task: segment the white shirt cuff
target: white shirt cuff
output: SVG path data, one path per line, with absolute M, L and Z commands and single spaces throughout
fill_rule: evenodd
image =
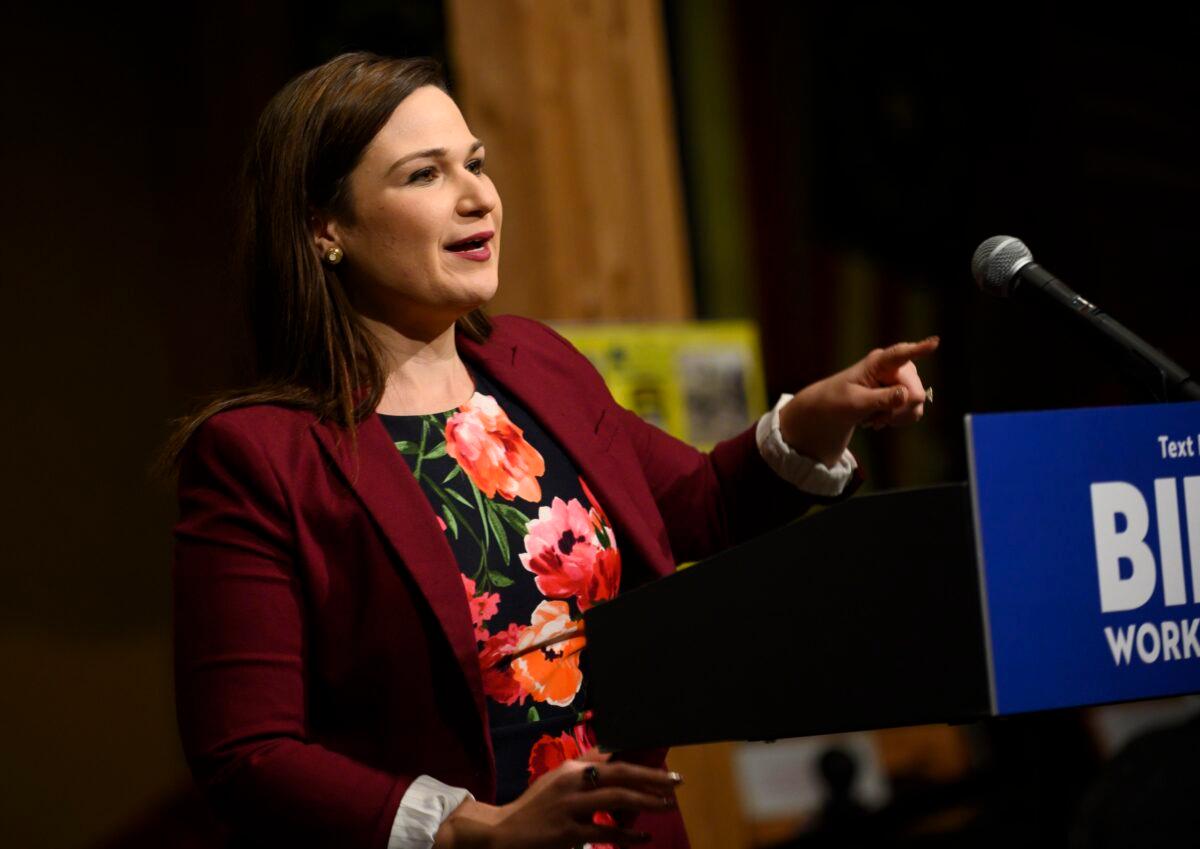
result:
M 858 463 L 847 448 L 832 468 L 792 449 L 781 437 L 779 411 L 794 395 L 784 393 L 773 409 L 762 416 L 757 424 L 756 439 L 760 453 L 772 470 L 782 478 L 805 492 L 822 497 L 834 497 L 840 495 L 851 478 Z
M 387 849 L 431 849 L 439 827 L 462 802 L 475 797 L 465 789 L 447 785 L 427 775 L 421 775 L 414 780 L 402 797 L 391 831 Z

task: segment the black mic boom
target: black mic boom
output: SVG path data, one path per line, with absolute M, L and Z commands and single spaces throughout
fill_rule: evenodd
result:
M 1036 292 L 1080 318 L 1096 332 L 1123 352 L 1155 397 L 1161 400 L 1200 400 L 1200 387 L 1183 368 L 1064 284 L 1034 261 L 1031 252 L 1023 242 L 1011 236 L 994 236 L 981 243 L 972 258 L 972 273 L 981 290 L 998 297 L 1009 297 L 1015 293 Z

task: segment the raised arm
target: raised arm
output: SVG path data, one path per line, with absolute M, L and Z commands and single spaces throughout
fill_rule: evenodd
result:
M 700 559 L 800 516 L 814 504 L 832 501 L 850 494 L 859 482 L 857 476 L 835 496 L 818 495 L 785 479 L 765 460 L 757 439 L 758 422 L 714 447 L 711 452 L 702 452 L 653 425 L 618 404 L 608 391 L 601 376 L 588 360 L 554 329 L 529 321 L 524 326 L 533 333 L 539 329 L 557 341 L 565 356 L 571 357 L 590 398 L 601 398 L 632 446 L 638 460 L 638 465 L 662 516 L 674 556 L 679 562 Z

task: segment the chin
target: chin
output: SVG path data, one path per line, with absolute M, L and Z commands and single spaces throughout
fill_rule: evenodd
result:
M 492 300 L 498 290 L 498 279 L 495 276 L 488 281 L 479 281 L 479 285 L 473 287 L 476 303 L 470 308 L 482 307 Z

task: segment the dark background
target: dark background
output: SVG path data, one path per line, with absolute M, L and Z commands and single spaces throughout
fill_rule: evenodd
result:
M 847 364 L 828 359 L 848 322 L 822 322 L 841 298 L 836 267 L 849 255 L 865 258 L 877 271 L 869 336 L 881 345 L 909 334 L 939 333 L 944 343 L 930 374 L 937 388 L 936 414 L 929 421 L 944 454 L 936 465 L 947 479 L 965 478 L 961 413 L 1146 402 L 1152 400 L 1082 328 L 1040 305 L 989 300 L 977 291 L 968 272 L 971 255 L 981 240 L 996 234 L 1016 235 L 1061 279 L 1186 366 L 1200 367 L 1196 321 L 1200 300 L 1191 261 L 1198 231 L 1197 99 L 1200 83 L 1193 16 L 1150 4 L 1123 8 L 1119 15 L 1049 3 L 1017 3 L 983 9 L 972 4 L 789 4 L 764 15 L 741 3 L 731 18 L 754 228 L 758 315 L 764 333 L 769 385 L 780 392 Z M 895 457 L 885 450 L 872 467 L 875 482 L 894 486 Z M 916 322 L 903 315 L 904 301 L 915 297 L 925 304 Z M 688 13 L 688 3 L 668 3 L 670 21 Z M 701 292 L 720 285 L 696 268 Z

